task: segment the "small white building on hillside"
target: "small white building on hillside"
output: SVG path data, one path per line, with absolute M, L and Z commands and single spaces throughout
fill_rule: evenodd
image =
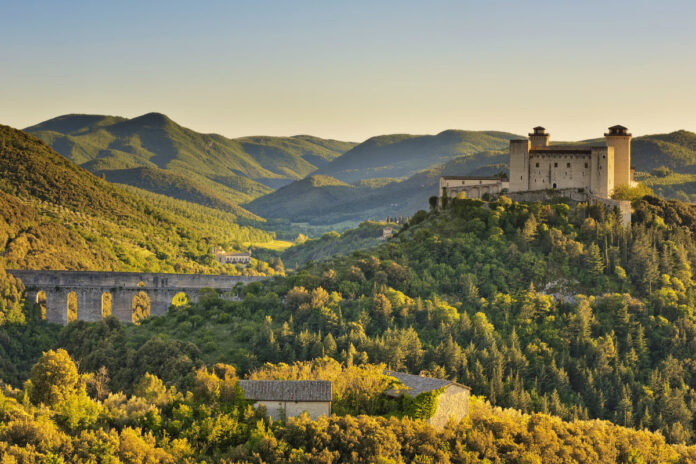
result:
M 331 414 L 332 389 L 332 382 L 320 380 L 240 380 L 239 384 L 244 392 L 246 399 L 254 401 L 254 407 L 264 406 L 272 420 L 298 416 L 305 412 L 314 420 L 321 416 L 327 416 Z
M 467 416 L 469 412 L 469 405 L 470 387 L 462 385 L 453 381 L 422 376 L 390 371 L 385 371 L 385 375 L 393 377 L 400 381 L 406 388 L 393 389 L 385 392 L 388 396 L 399 397 L 406 394 L 415 397 L 422 393 L 425 393 L 440 389 L 444 390 L 438 397 L 436 410 L 432 417 L 426 421 L 435 427 L 440 428 L 444 427 L 451 418 L 458 421 Z

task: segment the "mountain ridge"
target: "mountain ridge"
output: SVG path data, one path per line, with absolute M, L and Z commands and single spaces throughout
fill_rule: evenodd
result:
M 94 172 L 145 167 L 164 169 L 186 176 L 194 174 L 208 180 L 208 187 L 238 204 L 270 192 L 280 186 L 305 176 L 353 146 L 353 143 L 302 135 L 289 137 L 254 136 L 231 139 L 218 134 L 202 134 L 180 125 L 164 114 L 153 112 L 129 119 L 115 116 L 75 114 L 59 116 L 26 128 L 25 131 L 39 137 L 68 159 Z M 146 189 L 148 184 L 137 185 Z

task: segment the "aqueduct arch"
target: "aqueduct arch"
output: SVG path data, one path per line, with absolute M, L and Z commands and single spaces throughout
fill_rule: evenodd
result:
M 76 320 L 97 321 L 110 314 L 125 322 L 133 322 L 133 302 L 139 292 L 144 293 L 149 301 L 149 315 L 164 315 L 173 303 L 173 298 L 183 292 L 189 302 L 196 302 L 200 289 L 211 288 L 228 293 L 228 297 L 233 297 L 239 285 L 266 279 L 265 277 L 187 274 L 172 274 L 119 272 L 6 270 L 13 276 L 22 280 L 31 301 L 45 301 L 46 317 L 48 321 L 64 324 L 68 324 L 68 295 L 73 293 L 77 301 L 76 308 Z

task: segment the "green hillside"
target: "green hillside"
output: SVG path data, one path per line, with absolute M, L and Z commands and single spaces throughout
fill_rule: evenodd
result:
M 343 256 L 358 250 L 367 250 L 380 244 L 383 230 L 388 224 L 381 222 L 364 221 L 356 228 L 348 230 L 340 234 L 336 232 L 328 232 L 317 238 L 308 240 L 284 250 L 280 255 L 285 266 L 289 269 L 304 265 L 308 261 L 321 261 L 333 257 Z M 399 227 L 394 224 L 390 225 L 396 229 Z
M 286 137 L 250 137 L 231 139 L 215 134 L 201 134 L 179 125 L 163 114 L 151 113 L 131 119 L 93 115 L 64 115 L 25 129 L 43 140 L 67 158 L 93 172 L 101 172 L 139 167 L 159 168 L 189 177 L 193 176 L 198 183 L 207 182 L 207 187 L 237 204 L 270 192 L 274 188 L 307 175 L 352 147 L 352 143 L 320 139 L 308 136 Z M 137 177 L 130 184 L 145 189 L 153 187 L 148 181 L 135 185 Z M 176 197 L 186 197 L 186 190 Z
M 665 134 L 660 134 L 637 137 L 632 140 L 631 149 L 632 163 L 636 170 L 648 172 L 661 166 L 665 166 L 677 172 L 684 173 L 696 173 L 696 134 L 683 130 Z
M 507 149 L 510 139 L 518 137 L 512 134 L 491 131 L 481 132 L 454 130 L 448 130 L 435 135 L 410 135 L 402 134 L 373 137 L 355 147 L 330 163 L 318 169 L 316 173 L 330 176 L 351 183 L 364 179 L 379 177 L 398 178 L 407 177 L 431 166 L 444 163 L 458 156 L 468 155 L 487 150 L 498 150 Z
M 171 171 L 150 167 L 138 167 L 127 169 L 117 169 L 95 172 L 96 175 L 101 176 L 110 182 L 114 183 L 130 185 L 141 189 L 198 204 L 232 212 L 244 214 L 244 209 L 238 206 L 237 201 L 241 198 L 249 198 L 249 196 L 234 195 L 221 193 L 220 188 L 216 189 L 211 182 L 204 178 L 197 179 L 193 176 L 187 176 Z
M 2 398 L 3 411 L 15 411 L 0 434 L 0 445 L 41 444 L 31 451 L 73 457 L 72 448 L 29 439 L 18 431 L 43 427 L 67 443 L 96 443 L 99 432 L 110 430 L 112 447 L 98 452 L 124 453 L 121 442 L 152 432 L 152 439 L 139 442 L 143 453 L 168 453 L 219 462 L 223 459 L 316 462 L 316 453 L 332 450 L 344 457 L 346 440 L 359 443 L 356 462 L 379 462 L 379 456 L 405 462 L 556 462 L 562 454 L 564 462 L 692 462 L 696 455 L 694 426 L 696 378 L 693 374 L 696 287 L 692 270 L 696 265 L 696 206 L 648 197 L 636 201 L 632 227 L 624 228 L 616 212 L 592 204 L 519 204 L 503 198 L 491 203 L 455 199 L 445 211 L 419 212 L 395 238 L 375 248 L 309 265 L 288 276 L 246 286 L 241 301 L 223 301 L 212 292 L 193 305 L 170 309 L 168 315 L 147 319 L 137 327 L 109 319 L 97 323 L 75 322 L 61 329 L 33 318 L 33 305 L 24 306 L 27 322 L 6 323 L 0 333 L 0 374 L 19 388 L 28 376 L 37 390 L 13 390 Z M 313 421 L 306 419 L 266 422 L 261 411 L 250 410 L 235 389 L 238 377 L 329 380 L 334 381 L 334 416 Z M 382 367 L 455 380 L 473 388 L 470 417 L 439 432 L 417 419 L 423 414 L 381 394 L 391 381 L 382 375 Z M 57 396 L 41 396 L 52 384 L 39 374 L 57 363 L 71 373 L 69 353 L 92 383 L 63 382 Z M 17 306 L 17 286 L 0 275 L 0 284 L 9 288 L 6 306 Z M 41 401 L 49 408 L 44 417 L 19 422 L 26 412 L 38 415 Z M 364 436 L 366 430 L 381 437 L 376 448 Z M 28 351 L 18 341 L 35 341 Z M 26 367 L 38 361 L 40 368 L 31 371 Z M 50 348 L 67 350 L 40 355 Z
M 168 272 L 237 272 L 232 269 L 222 269 L 210 255 L 210 247 L 218 242 L 271 241 L 273 235 L 248 226 L 236 225 L 237 215 L 198 207 L 196 219 L 184 211 L 193 209 L 193 205 L 178 206 L 179 212 L 171 205 L 162 208 L 102 179 L 75 165 L 35 137 L 6 126 L 0 126 L 0 254 L 6 265 L 15 268 L 93 270 L 142 270 Z
M 315 175 L 295 182 L 245 205 L 247 209 L 265 218 L 287 218 L 293 222 L 300 223 L 307 222 L 313 224 L 337 224 L 342 223 L 345 227 L 354 226 L 366 219 L 383 219 L 387 217 L 409 216 L 419 209 L 427 208 L 429 197 L 437 194 L 440 174 L 463 175 L 475 173 L 479 175 L 490 175 L 507 171 L 507 153 L 492 151 L 457 157 L 444 164 L 437 165 L 417 173 L 403 180 L 397 179 L 367 179 L 351 184 L 344 183 L 333 178 Z

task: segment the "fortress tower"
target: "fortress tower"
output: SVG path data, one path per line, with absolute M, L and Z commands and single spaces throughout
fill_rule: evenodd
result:
M 526 140 L 510 140 L 510 192 L 518 192 L 568 189 L 585 192 L 601 198 L 610 198 L 616 186 L 631 184 L 630 153 L 630 144 L 631 136 L 625 127 L 617 125 L 610 128 L 606 136 L 606 145 L 579 146 L 573 144 L 549 145 L 550 136 L 542 126 L 535 127 Z
M 550 134 L 546 133 L 545 128 L 540 126 L 538 126 L 533 128 L 533 133 L 528 134 L 532 149 L 533 148 L 549 147 Z
M 631 185 L 631 147 L 630 147 L 632 135 L 628 131 L 626 127 L 620 125 L 616 125 L 609 128 L 609 132 L 604 134 L 606 141 L 607 147 L 614 147 L 614 187 L 622 185 Z

